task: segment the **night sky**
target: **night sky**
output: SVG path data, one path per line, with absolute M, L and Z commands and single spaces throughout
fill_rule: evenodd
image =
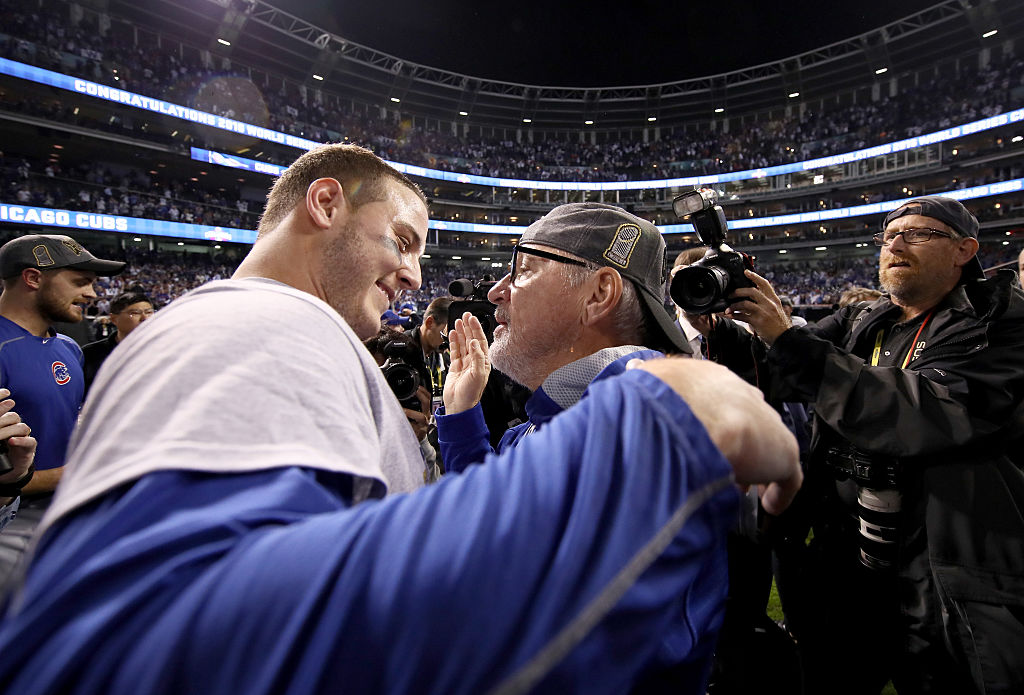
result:
M 740 69 L 794 55 L 863 33 L 936 4 L 936 0 L 779 0 L 719 0 L 705 3 L 640 0 L 620 4 L 523 0 L 511 4 L 485 0 L 399 0 L 325 3 L 321 0 L 293 0 L 274 4 L 338 35 L 410 61 L 480 77 L 532 84 L 564 86 L 611 86 L 667 82 Z

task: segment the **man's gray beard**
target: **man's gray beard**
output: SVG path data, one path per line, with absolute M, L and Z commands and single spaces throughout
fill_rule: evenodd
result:
M 489 351 L 489 356 L 493 367 L 507 376 L 517 383 L 531 388 L 529 382 L 542 382 L 547 375 L 544 371 L 543 363 L 548 351 L 542 345 L 530 345 L 513 355 L 510 345 L 511 333 L 506 325 L 506 330 L 500 338 L 496 338 Z

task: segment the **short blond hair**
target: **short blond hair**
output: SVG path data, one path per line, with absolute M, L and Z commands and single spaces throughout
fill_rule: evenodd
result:
M 412 190 L 426 203 L 426 199 L 420 188 L 410 179 L 390 166 L 368 149 L 352 144 L 334 143 L 320 146 L 301 155 L 277 180 L 268 193 L 266 207 L 258 226 L 258 236 L 262 236 L 278 226 L 305 197 L 309 186 L 315 181 L 322 178 L 333 178 L 341 183 L 348 201 L 353 207 L 383 199 L 387 193 L 386 184 L 389 180 L 403 185 Z

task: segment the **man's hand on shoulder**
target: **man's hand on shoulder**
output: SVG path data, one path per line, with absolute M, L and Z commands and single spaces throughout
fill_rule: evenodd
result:
M 629 367 L 646 370 L 664 381 L 684 399 L 707 430 L 712 440 L 733 467 L 737 483 L 741 485 L 760 484 L 763 507 L 771 514 L 781 513 L 791 502 L 802 483 L 803 475 L 800 467 L 798 445 L 794 436 L 785 426 L 777 412 L 766 403 L 760 391 L 745 382 L 726 368 L 709 361 L 677 358 L 630 362 Z
M 465 411 L 479 403 L 486 385 L 490 371 L 490 364 L 486 334 L 477 318 L 466 311 L 449 332 L 451 362 L 444 383 L 443 398 L 446 414 L 450 415 Z

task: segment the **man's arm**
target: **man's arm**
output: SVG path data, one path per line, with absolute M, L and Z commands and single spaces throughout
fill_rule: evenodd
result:
M 698 644 L 714 633 L 724 598 L 724 537 L 734 520 L 736 493 L 730 477 L 746 483 L 772 483 L 764 505 L 777 512 L 800 482 L 795 442 L 757 392 L 721 367 L 689 359 L 653 362 L 592 387 L 589 396 L 504 455 L 424 490 L 266 531 L 258 541 L 220 561 L 212 578 L 182 595 L 175 617 L 125 659 L 119 676 L 130 682 L 135 668 L 151 672 L 153 654 L 179 644 L 174 677 L 177 685 L 228 683 L 234 692 L 249 691 L 276 671 L 275 682 L 311 692 L 335 689 L 338 682 L 357 692 L 397 692 L 478 693 L 506 684 L 521 693 L 541 685 L 552 691 L 567 683 L 596 693 L 621 693 L 669 639 L 678 661 L 687 661 Z M 242 644 L 250 649 L 209 649 L 209 644 Z M 187 625 L 187 637 L 169 630 Z M 677 395 L 687 392 L 693 410 Z M 731 469 L 715 444 L 730 457 Z
M 813 328 L 784 330 L 776 315 L 782 308 L 766 279 L 747 271 L 756 286 L 736 291 L 749 300 L 735 305 L 729 311 L 750 323 L 772 346 L 767 356 L 777 386 L 773 396 L 812 403 L 821 419 L 857 447 L 869 451 L 896 456 L 916 456 L 963 446 L 1000 431 L 1018 404 L 1024 385 L 1024 322 L 1018 317 L 997 319 L 984 326 L 969 327 L 928 348 L 907 368 L 867 365 L 863 359 L 836 346 L 845 336 L 844 313 L 836 313 Z

